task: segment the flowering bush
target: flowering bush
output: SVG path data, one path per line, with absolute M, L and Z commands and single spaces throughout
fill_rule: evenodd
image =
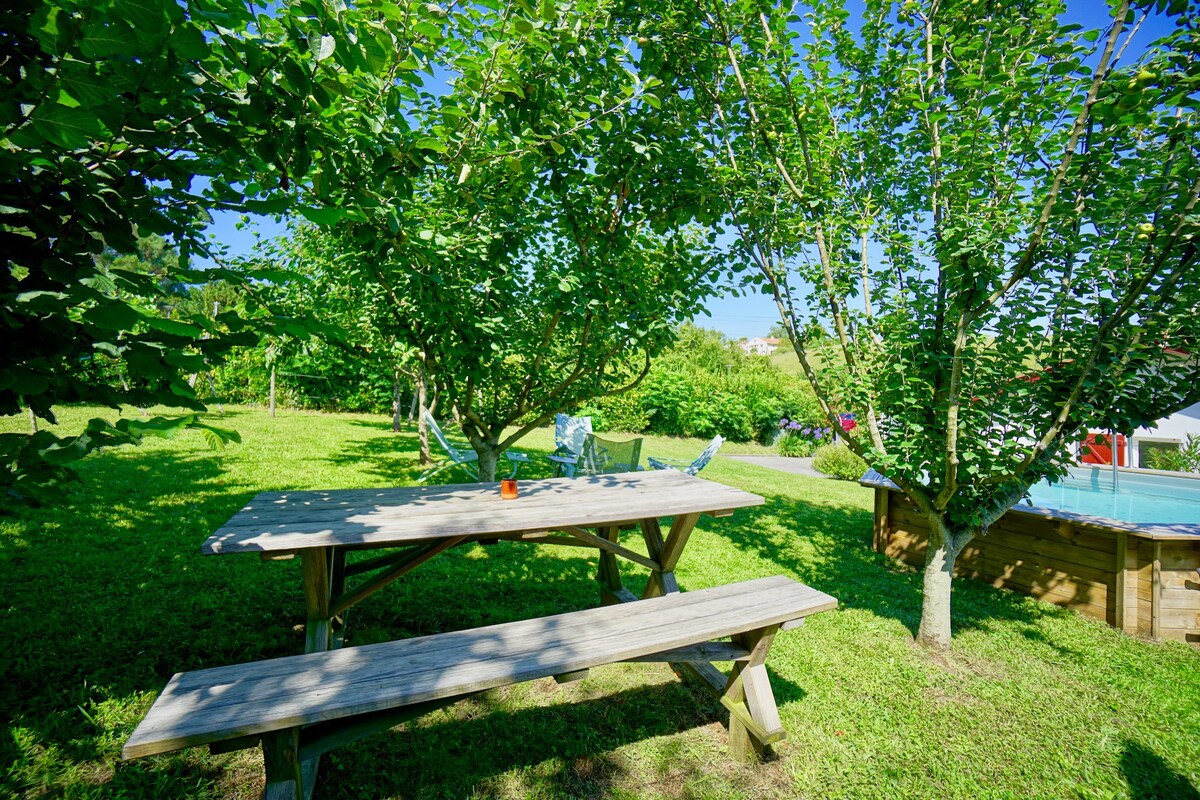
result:
M 818 447 L 832 441 L 832 428 L 809 425 L 796 420 L 781 418 L 778 424 L 782 434 L 777 443 L 778 450 L 781 455 L 794 457 L 804 457 L 812 455 Z

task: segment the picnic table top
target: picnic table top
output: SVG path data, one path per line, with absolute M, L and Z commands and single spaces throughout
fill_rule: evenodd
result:
M 765 503 L 763 497 L 676 471 L 665 470 L 521 481 L 517 500 L 501 500 L 497 483 L 346 490 L 262 492 L 202 544 L 202 553 L 275 552 L 330 546 L 400 546 L 451 537 L 500 535 L 549 530 L 564 526 L 587 527 L 683 514 L 718 514 Z

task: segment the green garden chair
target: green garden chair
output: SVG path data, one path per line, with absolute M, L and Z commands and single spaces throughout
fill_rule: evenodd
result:
M 431 414 L 427 410 L 423 415 L 427 427 L 447 456 L 447 460 L 433 466 L 422 474 L 416 482 L 420 483 L 444 471 L 458 467 L 474 481 L 479 481 L 477 462 L 478 455 L 468 443 L 452 441 L 447 437 Z M 506 477 L 511 478 L 516 476 L 521 464 L 530 462 L 527 454 L 510 450 L 506 450 L 502 455 L 512 466 L 512 472 Z
M 694 476 L 706 466 L 724 442 L 723 436 L 716 436 L 696 459 L 690 463 L 680 460 L 666 458 L 648 457 L 647 460 L 652 469 L 658 470 L 667 469 L 673 469 Z
M 640 453 L 643 439 L 638 438 L 623 442 L 606 440 L 589 433 L 585 436 L 576 468 L 577 475 L 586 476 L 634 471 L 639 469 Z

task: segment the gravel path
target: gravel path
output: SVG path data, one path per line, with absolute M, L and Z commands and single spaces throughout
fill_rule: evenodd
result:
M 828 478 L 831 477 L 814 469 L 812 465 L 813 458 L 802 458 L 775 456 L 731 455 L 728 458 L 763 467 L 792 474 L 796 474 L 820 478 Z

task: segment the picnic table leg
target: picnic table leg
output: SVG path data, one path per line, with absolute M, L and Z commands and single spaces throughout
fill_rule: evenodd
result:
M 685 514 L 676 517 L 664 542 L 657 519 L 642 520 L 642 530 L 651 559 L 657 562 L 660 568 L 652 572 L 642 595 L 643 599 L 679 592 L 679 588 L 674 575 L 674 570 L 689 538 L 701 514 Z
M 601 587 L 601 605 L 614 605 L 625 601 L 628 590 L 624 588 L 620 575 L 619 565 L 614 554 L 604 550 L 600 550 L 597 580 Z M 598 529 L 598 535 L 602 538 L 615 543 L 618 538 L 619 529 L 615 526 L 607 526 Z
M 331 599 L 344 583 L 344 553 L 333 547 L 323 547 L 301 550 L 304 595 L 306 608 L 305 653 L 328 651 L 340 645 L 340 636 L 335 642 L 331 614 Z M 290 743 L 279 741 L 270 742 L 264 736 L 263 747 L 268 773 L 268 782 L 264 800 L 284 800 L 291 786 L 297 800 L 306 800 L 311 797 L 319 766 L 319 755 L 307 759 L 296 766 L 296 778 L 283 779 L 272 789 L 270 751 L 275 753 L 277 774 L 287 763 L 286 758 L 298 758 Z
M 306 630 L 305 653 L 328 651 L 332 644 L 332 624 L 330 611 L 333 565 L 333 547 L 321 547 L 301 550 L 304 593 L 306 608 Z
M 331 607 L 334 600 L 344 594 L 346 582 L 346 552 L 344 548 L 334 547 L 331 563 L 330 588 L 329 595 Z M 349 608 L 342 610 L 331 618 L 332 649 L 337 649 L 343 645 L 345 636 Z

